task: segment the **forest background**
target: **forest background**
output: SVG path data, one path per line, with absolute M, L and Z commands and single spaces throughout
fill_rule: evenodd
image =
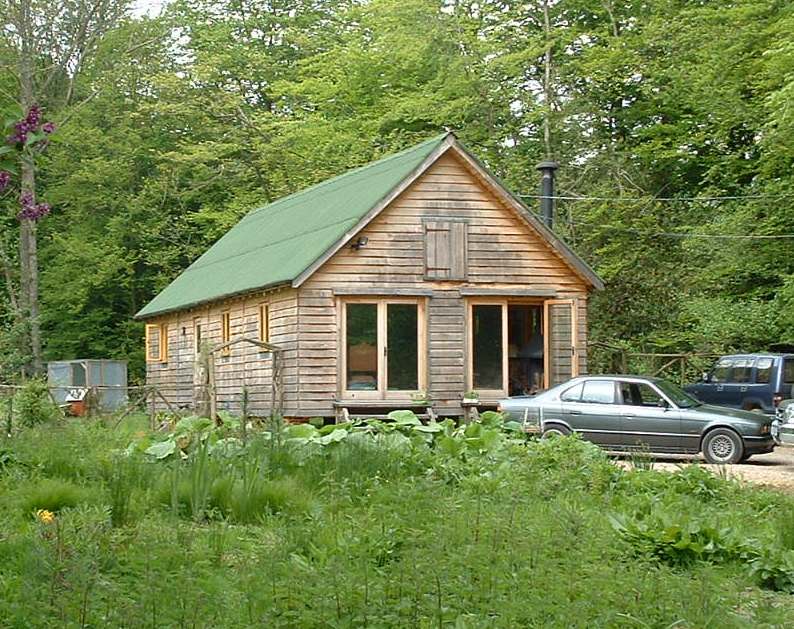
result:
M 603 277 L 608 288 L 593 297 L 590 338 L 635 350 L 695 352 L 754 351 L 794 344 L 794 9 L 786 0 L 685 1 L 681 0 L 369 0 L 175 0 L 157 16 L 134 15 L 127 0 L 0 0 L 0 99 L 7 122 L 26 114 L 20 100 L 20 55 L 31 61 L 35 101 L 56 130 L 35 157 L 35 192 L 53 211 L 36 221 L 42 359 L 101 357 L 128 359 L 135 378 L 143 372 L 143 326 L 132 315 L 250 209 L 451 128 L 466 145 L 535 210 L 539 179 L 535 164 L 549 156 L 560 162 L 556 229 Z M 29 344 L 31 313 L 19 299 L 26 249 L 20 246 L 20 180 L 14 177 L 0 199 L 0 381 L 12 378 L 33 361 Z M 25 39 L 14 25 L 13 15 L 29 16 L 39 35 Z

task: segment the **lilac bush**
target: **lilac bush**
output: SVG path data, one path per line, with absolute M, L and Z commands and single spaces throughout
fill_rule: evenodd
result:
M 20 153 L 29 148 L 38 149 L 39 152 L 45 150 L 49 141 L 48 137 L 56 130 L 56 125 L 51 121 L 42 121 L 42 109 L 34 103 L 23 118 L 13 123 L 11 128 L 12 133 L 6 137 L 6 143 Z M 23 191 L 19 198 L 20 209 L 17 215 L 17 219 L 36 221 L 50 213 L 51 209 L 48 203 L 36 203 L 35 197 L 32 191 Z M 0 193 L 6 190 L 11 182 L 11 172 L 4 170 L 0 170 Z

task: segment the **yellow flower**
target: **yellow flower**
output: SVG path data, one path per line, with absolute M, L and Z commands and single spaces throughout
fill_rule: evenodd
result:
M 41 509 L 36 512 L 37 519 L 44 524 L 51 524 L 55 519 L 55 515 L 50 511 L 45 509 Z

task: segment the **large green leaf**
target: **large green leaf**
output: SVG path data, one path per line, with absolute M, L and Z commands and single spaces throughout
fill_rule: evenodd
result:
M 172 439 L 169 439 L 164 441 L 153 444 L 145 450 L 145 454 L 152 456 L 159 460 L 165 459 L 173 454 L 177 448 L 176 442 Z
M 399 425 L 421 425 L 421 422 L 414 412 L 410 410 L 396 410 L 388 413 L 387 417 Z

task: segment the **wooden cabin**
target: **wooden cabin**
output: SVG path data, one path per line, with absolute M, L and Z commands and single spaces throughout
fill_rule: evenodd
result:
M 587 308 L 589 292 L 603 285 L 592 269 L 500 183 L 453 135 L 448 133 L 251 211 L 136 315 L 146 322 L 147 382 L 169 392 L 174 403 L 185 406 L 193 404 L 199 350 L 204 342 L 214 346 L 242 337 L 264 341 L 282 349 L 284 415 L 293 418 L 375 413 L 398 408 L 414 408 L 441 416 L 459 416 L 470 406 L 491 407 L 502 397 L 544 389 L 586 371 Z M 253 344 L 240 343 L 218 353 L 214 362 L 218 408 L 238 411 L 243 386 L 247 387 L 252 414 L 269 414 L 272 356 Z

